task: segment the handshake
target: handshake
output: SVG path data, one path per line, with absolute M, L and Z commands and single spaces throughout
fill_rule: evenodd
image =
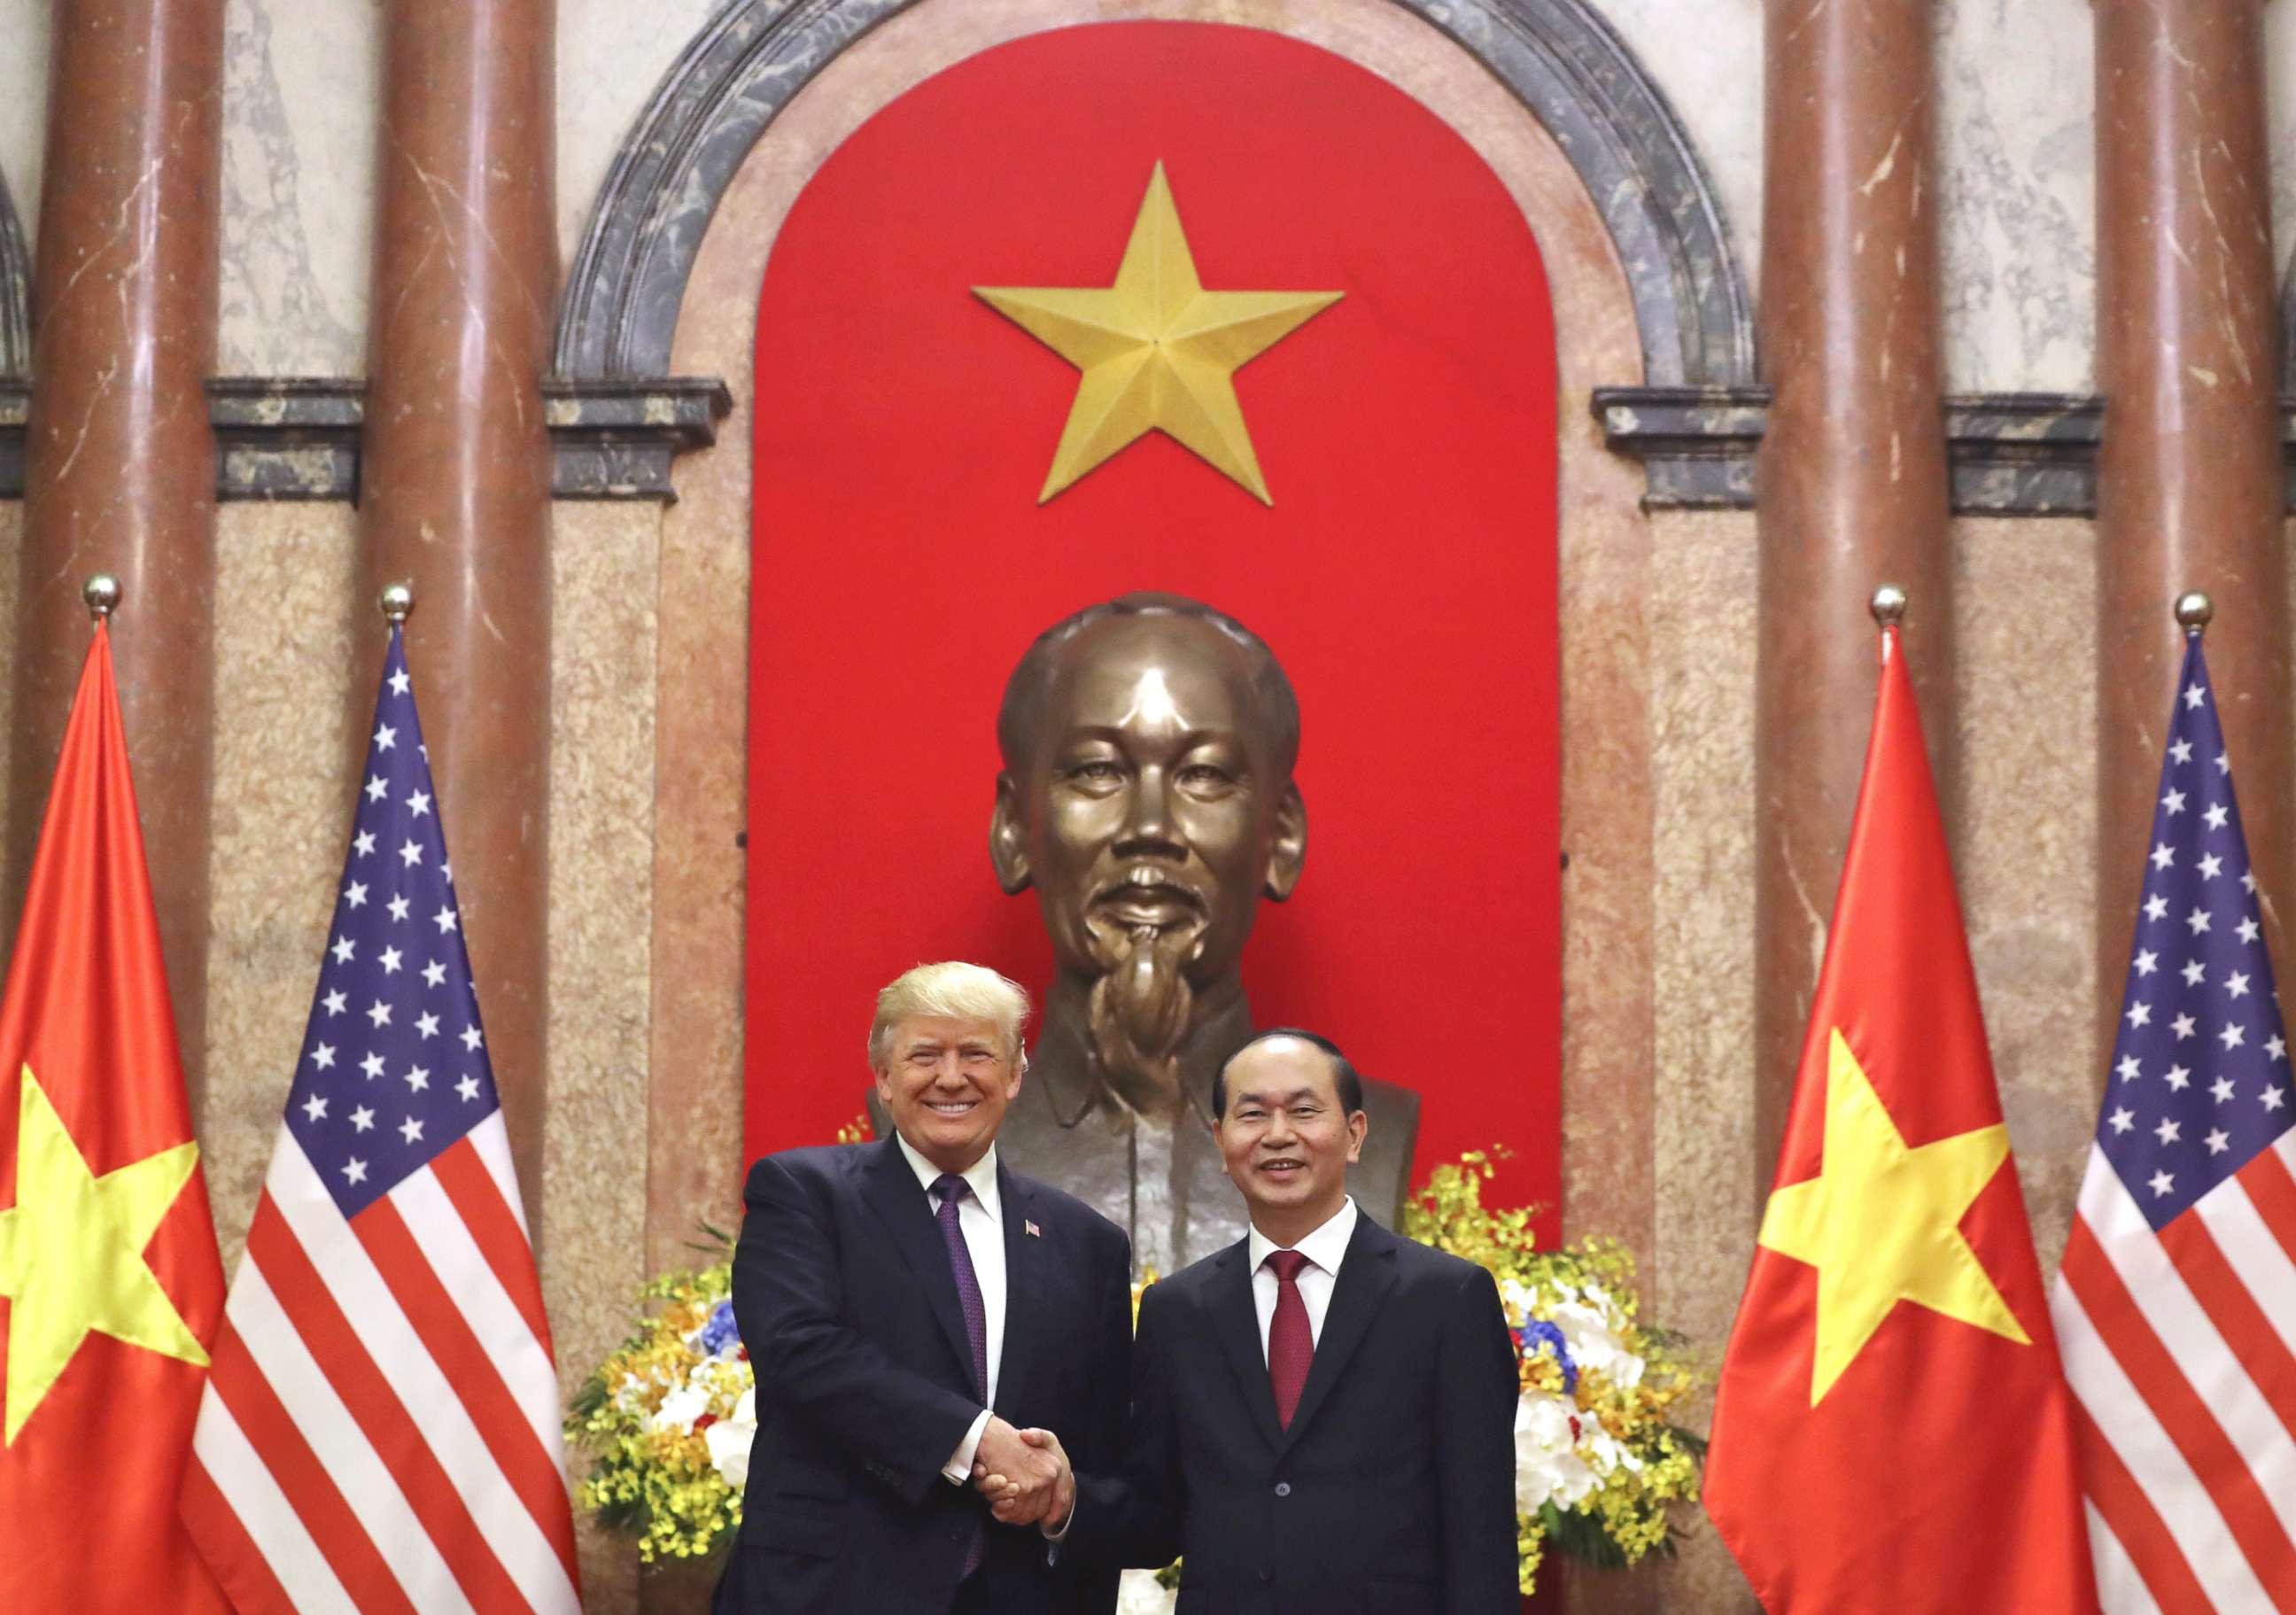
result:
M 973 1485 L 989 1501 L 994 1517 L 1009 1525 L 1039 1524 L 1048 1535 L 1065 1529 L 1076 1497 L 1073 1471 L 1058 1439 L 1046 1430 L 1019 1430 L 1000 1417 L 991 1417 L 978 1445 L 972 1471 Z

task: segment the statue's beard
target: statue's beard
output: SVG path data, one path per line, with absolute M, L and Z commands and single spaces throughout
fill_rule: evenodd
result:
M 1182 967 L 1197 943 L 1193 928 L 1142 928 L 1097 939 L 1109 966 L 1092 988 L 1087 1020 L 1095 1050 L 1111 1086 L 1136 1111 L 1156 1117 L 1175 1115 L 1185 1103 L 1178 1052 L 1189 1027 L 1194 995 Z

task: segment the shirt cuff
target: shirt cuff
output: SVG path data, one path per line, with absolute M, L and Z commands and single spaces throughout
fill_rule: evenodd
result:
M 972 1478 L 972 1472 L 979 1444 L 983 1436 L 991 1415 L 990 1410 L 983 1409 L 972 1424 L 942 1472 L 953 1484 L 968 1485 Z
M 1078 1500 L 1072 1497 L 1070 1511 L 1057 1530 L 1040 1525 L 1040 1529 L 1045 1539 L 1056 1548 L 1063 1541 L 1074 1521 Z

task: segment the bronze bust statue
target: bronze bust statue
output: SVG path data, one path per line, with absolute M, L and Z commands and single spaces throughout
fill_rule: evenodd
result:
M 1002 762 L 988 842 L 998 881 L 1008 895 L 1035 889 L 1056 958 L 1036 1047 L 1000 1136 L 1016 1167 L 1085 1198 L 1131 1232 L 1136 1261 L 1167 1274 L 1242 1236 L 1247 1218 L 1210 1128 L 1212 1076 L 1255 1030 L 1238 968 L 1260 898 L 1286 899 L 1300 880 L 1308 840 L 1304 802 L 1292 777 L 1301 728 L 1292 685 L 1267 644 L 1234 619 L 1186 597 L 1144 592 L 1089 607 L 1053 626 L 1031 644 L 1008 681 L 997 720 Z M 1419 1103 L 1414 1092 L 1366 1077 L 1369 1136 L 1351 1178 L 1365 1210 L 1392 1225 L 1406 1192 Z

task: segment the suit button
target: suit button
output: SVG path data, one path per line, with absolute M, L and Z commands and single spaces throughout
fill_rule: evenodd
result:
M 1259 1573 L 1259 1578 L 1264 1584 L 1272 1584 L 1275 1579 L 1275 1572 L 1269 1569 L 1262 1569 Z
M 1291 1484 L 1287 1481 L 1281 1481 L 1276 1484 L 1274 1488 L 1275 1495 L 1280 1498 L 1288 1497 L 1292 1492 Z

